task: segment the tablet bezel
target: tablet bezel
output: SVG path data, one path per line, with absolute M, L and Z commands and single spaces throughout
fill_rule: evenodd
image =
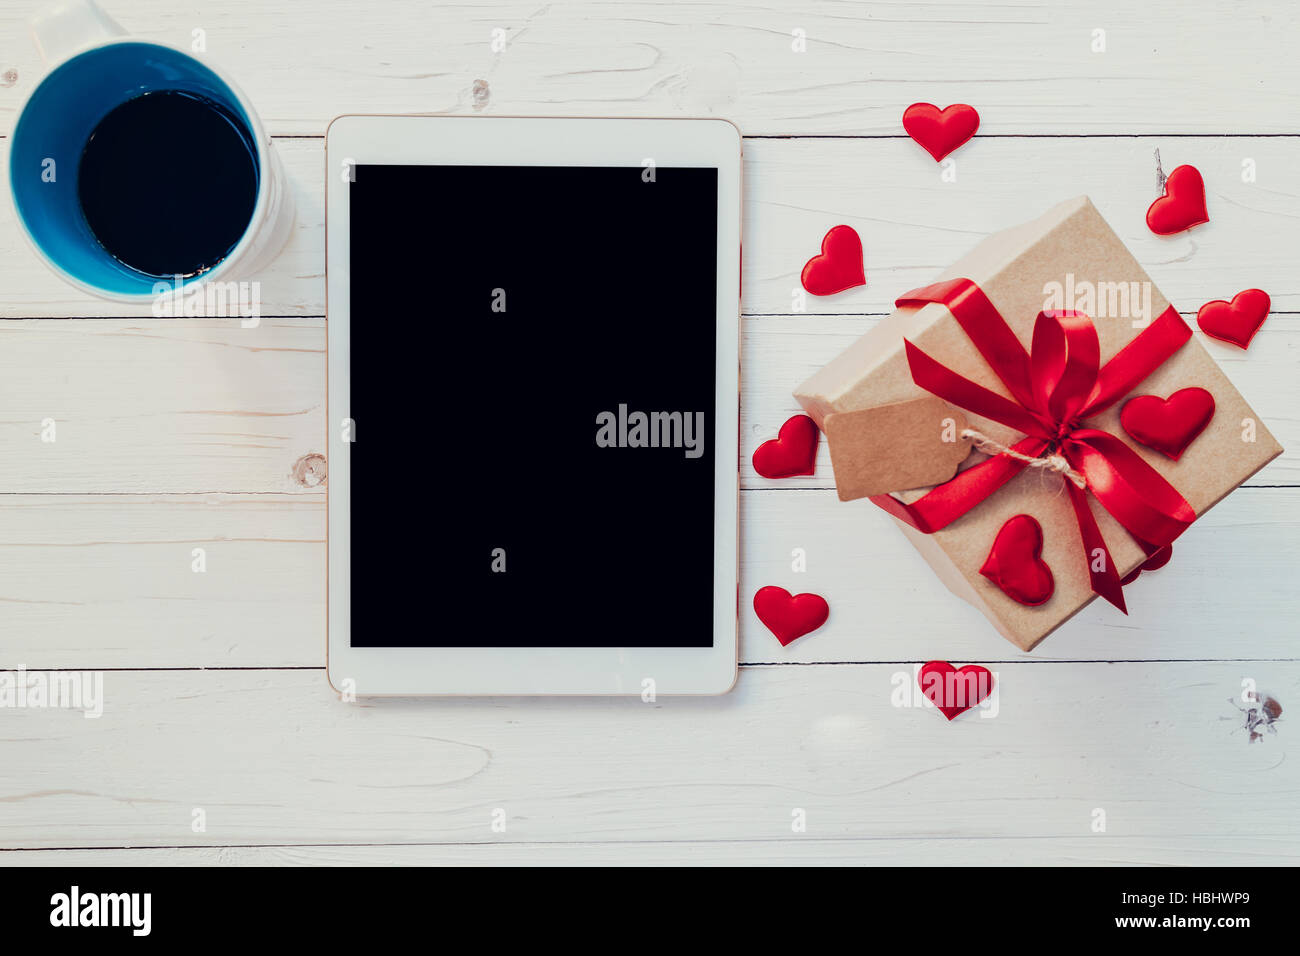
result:
M 336 117 L 327 130 L 326 154 L 328 546 L 327 677 L 337 692 L 359 696 L 468 695 L 705 695 L 728 692 L 736 680 L 738 648 L 739 285 L 740 281 L 742 139 L 731 122 L 712 119 L 616 119 L 366 115 L 353 114 Z M 642 167 L 647 159 L 661 167 L 710 167 L 718 169 L 717 237 L 713 647 L 352 647 L 350 640 L 350 443 L 342 436 L 349 403 L 350 283 L 349 164 L 588 166 Z M 411 596 L 412 601 L 437 600 L 434 581 L 429 594 Z M 437 618 L 412 609 L 415 619 Z M 413 295 L 419 295 L 418 278 L 413 279 Z

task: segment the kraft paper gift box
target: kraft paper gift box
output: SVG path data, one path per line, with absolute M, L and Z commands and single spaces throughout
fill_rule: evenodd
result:
M 1140 543 L 1095 496 L 1108 484 L 1089 474 L 1087 490 L 1075 497 L 1058 471 L 1027 466 L 946 526 L 927 534 L 895 515 L 896 522 L 949 588 L 981 611 L 1008 640 L 1028 651 L 1094 599 L 1095 549 L 1084 542 L 1086 516 L 1076 512 L 1081 506 L 1091 513 L 1113 566 L 1113 585 L 1145 564 L 1155 545 Z M 1142 347 L 1186 324 L 1169 321 L 1170 304 L 1086 196 L 1060 204 L 1039 218 L 988 237 L 935 281 L 971 279 L 1029 354 L 1033 350 L 1035 325 L 1044 309 L 1072 309 L 1089 314 L 1095 328 L 1101 366 L 1154 325 L 1162 325 L 1143 340 Z M 1165 344 L 1167 356 L 1109 406 L 1073 425 L 1109 432 L 1141 459 L 1126 472 L 1140 471 L 1143 461 L 1180 494 L 1195 519 L 1282 452 L 1282 448 L 1189 329 L 1185 342 Z M 891 447 L 907 447 L 906 436 L 834 426 L 865 417 L 845 414 L 933 397 L 913 379 L 913 362 L 932 361 L 1014 403 L 1017 399 L 945 303 L 899 301 L 901 307 L 796 389 L 795 397 L 828 436 L 842 499 L 857 496 L 854 470 L 889 461 Z M 1121 426 L 1119 413 L 1128 399 L 1140 395 L 1168 396 L 1192 385 L 1208 390 L 1214 398 L 1214 416 L 1176 461 L 1135 441 Z M 1042 559 L 1051 570 L 1055 585 L 1045 602 L 1032 607 L 1015 600 L 981 572 L 1000 529 L 1020 513 L 1035 517 L 1043 532 Z M 956 414 L 980 434 L 1006 447 L 1026 439 L 1026 431 L 963 409 Z M 912 506 L 934 488 L 892 488 L 894 499 Z M 959 477 L 990 459 L 973 448 L 958 470 Z M 1030 447 L 1031 457 L 1047 457 L 1062 447 L 1050 444 L 1044 449 Z M 1176 544 L 1167 573 L 1177 574 Z M 1130 455 L 1110 444 L 1112 459 Z M 905 340 L 923 355 L 909 357 Z

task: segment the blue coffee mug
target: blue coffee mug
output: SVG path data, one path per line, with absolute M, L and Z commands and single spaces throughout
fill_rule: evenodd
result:
M 157 296 L 160 280 L 121 263 L 98 242 L 84 216 L 78 194 L 78 164 L 91 133 L 107 114 L 128 100 L 155 91 L 177 91 L 204 98 L 221 107 L 245 126 L 251 137 L 258 177 L 257 197 L 251 219 L 238 242 L 216 266 L 179 284 L 252 275 L 278 252 L 292 227 L 292 207 L 278 155 L 243 94 L 217 70 L 186 53 L 161 45 L 133 40 L 89 0 L 63 0 L 32 19 L 33 33 L 44 58 L 56 64 L 35 88 L 20 111 L 12 137 L 9 158 L 9 182 L 19 221 L 38 254 L 60 275 L 75 286 L 106 299 L 136 301 Z

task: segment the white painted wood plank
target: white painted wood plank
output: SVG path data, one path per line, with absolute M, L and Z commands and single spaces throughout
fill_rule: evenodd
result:
M 1292 630 L 1277 625 L 1290 616 L 1291 592 L 1277 586 L 1278 572 L 1300 563 L 1300 489 L 1246 489 L 1229 498 L 1184 536 L 1170 569 L 1147 576 L 1130 589 L 1131 615 L 1096 603 L 1029 655 L 1000 638 L 978 613 L 947 591 L 884 514 L 864 503 L 842 504 L 829 491 L 742 492 L 741 659 L 745 663 L 900 661 L 1290 659 L 1297 657 Z M 323 494 L 301 495 L 52 496 L 0 495 L 0 598 L 5 624 L 4 667 L 59 668 L 318 667 L 324 664 L 325 592 L 325 515 Z M 822 629 L 784 649 L 752 614 L 752 594 L 767 583 L 820 593 L 831 603 L 832 617 Z M 790 572 L 791 549 L 807 551 L 807 573 Z M 204 548 L 205 573 L 193 572 L 193 548 Z
M 0 390 L 5 406 L 0 421 L 0 492 L 128 493 L 237 491 L 304 492 L 320 484 L 325 446 L 325 336 L 323 319 L 266 319 L 256 328 L 242 329 L 238 320 L 146 319 L 0 322 Z M 54 420 L 53 442 L 43 423 Z
M 226 866 L 714 866 L 747 865 L 932 866 L 1064 865 L 1069 866 L 1290 865 L 1300 856 L 1300 841 L 1290 838 L 1223 838 L 1210 835 L 1149 837 L 1098 835 L 1090 837 L 1007 839 L 791 839 L 741 842 L 686 841 L 674 842 L 411 845 L 370 845 L 135 848 L 20 850 L 0 852 L 0 867 L 89 867 L 112 866 L 157 867 Z
M 809 312 L 890 312 L 898 295 L 929 282 L 987 235 L 1037 217 L 1059 202 L 1086 193 L 1175 307 L 1193 313 L 1205 302 L 1254 286 L 1269 292 L 1278 311 L 1300 311 L 1300 280 L 1289 252 L 1300 240 L 1300 190 L 1290 172 L 1300 157 L 1300 138 L 977 139 L 954 155 L 956 182 L 941 182 L 939 166 L 908 140 L 808 140 L 747 142 L 744 301 L 745 313 L 789 313 L 803 264 L 818 251 L 823 234 L 837 222 L 855 226 L 863 240 L 867 285 L 831 297 L 806 297 Z M 1210 222 L 1175 237 L 1156 237 L 1145 224 L 1145 211 L 1156 197 L 1154 149 L 1159 148 L 1164 171 L 1189 162 L 1205 177 Z M 1242 182 L 1243 162 L 1254 160 L 1256 181 Z
M 323 666 L 325 650 L 325 495 L 319 491 L 305 495 L 49 496 L 0 495 L 0 604 L 5 636 L 0 668 Z M 202 549 L 202 572 L 196 572 L 195 548 Z
M 941 183 L 937 165 L 913 143 L 903 140 L 747 140 L 743 304 L 747 314 L 792 313 L 800 270 L 831 224 L 853 224 L 864 240 L 868 285 L 829 298 L 806 297 L 810 313 L 887 313 L 898 294 L 928 282 L 988 234 L 1039 215 L 1058 201 L 1087 192 L 1161 288 L 1180 309 L 1194 313 L 1203 302 L 1255 286 L 1269 291 L 1277 311 L 1300 311 L 1300 280 L 1290 251 L 1300 245 L 1300 192 L 1289 173 L 1300 161 L 1300 136 L 1269 138 L 984 139 L 975 141 L 956 155 L 957 182 Z M 324 315 L 323 139 L 278 140 L 298 203 L 295 231 L 283 254 L 260 277 L 263 315 Z M 68 287 L 45 268 L 21 236 L 10 204 L 0 204 L 0 317 L 147 315 L 139 306 L 103 302 Z M 1207 181 L 1211 222 L 1179 237 L 1151 235 L 1142 218 L 1155 195 L 1153 150 L 1159 146 L 1166 171 L 1185 161 L 1198 165 Z M 1243 160 L 1255 160 L 1257 181 L 1241 182 Z
M 1206 514 L 1175 545 L 1173 561 L 1163 570 L 1144 575 L 1126 590 L 1130 613 L 1126 616 L 1104 602 L 1095 601 L 1029 654 L 1001 638 L 977 610 L 947 590 L 886 514 L 865 501 L 840 503 L 833 491 L 742 493 L 742 575 L 741 612 L 743 660 L 749 661 L 1086 660 L 1297 659 L 1294 629 L 1282 624 L 1293 616 L 1294 594 L 1278 577 L 1300 564 L 1300 489 L 1241 489 Z M 831 617 L 823 628 L 783 648 L 752 612 L 752 598 L 758 588 L 770 584 L 823 595 L 831 606 Z M 808 571 L 794 574 L 791 569 L 793 548 L 805 548 Z
M 256 329 L 242 329 L 236 320 L 100 319 L 0 321 L 0 391 L 5 403 L 0 439 L 7 453 L 0 461 L 0 493 L 75 493 L 304 492 L 318 485 L 322 476 L 325 429 L 325 327 L 321 319 L 266 319 Z M 740 475 L 746 488 L 830 488 L 834 479 L 824 441 L 814 476 L 774 481 L 757 476 L 749 459 L 759 444 L 775 436 L 781 423 L 800 410 L 791 394 L 795 386 L 864 332 L 875 318 L 807 316 L 744 319 Z M 1225 370 L 1288 450 L 1251 480 L 1255 484 L 1300 484 L 1300 385 L 1294 371 L 1300 361 L 1300 318 L 1274 315 L 1247 353 L 1208 341 Z M 55 421 L 55 442 L 41 440 L 46 419 Z
M 166 5 L 140 0 L 108 0 L 105 5 L 124 27 L 141 38 L 191 48 L 195 29 L 205 31 L 206 55 L 232 72 L 276 133 L 321 133 L 332 116 L 347 112 L 415 112 L 622 115 L 716 115 L 732 118 L 748 133 L 901 133 L 901 112 L 911 101 L 969 102 L 981 109 L 983 129 L 991 133 L 1168 132 L 1291 132 L 1292 97 L 1300 78 L 1291 43 L 1300 26 L 1294 6 L 1281 0 L 1240 8 L 1159 0 L 1138 5 L 1119 0 L 1079 4 L 1034 0 L 1011 2 L 776 2 L 542 2 L 535 0 L 446 4 L 387 2 L 380 17 L 369 5 L 333 0 L 284 0 L 271 6 L 252 0 Z M 0 105 L 10 115 L 42 72 L 22 21 L 33 9 L 25 0 L 0 3 L 0 33 L 9 38 L 2 65 L 19 73 Z M 792 51 L 792 30 L 806 30 L 807 53 Z M 1091 52 L 1096 29 L 1105 30 L 1105 53 Z M 492 49 L 493 29 L 505 30 L 506 49 Z
M 1287 706 L 1300 690 L 1300 664 L 1103 664 L 1063 667 L 1023 663 L 999 666 L 1000 710 L 991 720 L 972 714 L 950 724 L 933 711 L 892 706 L 890 665 L 747 670 L 731 696 L 644 702 L 589 699 L 389 701 L 347 706 L 331 696 L 320 672 L 122 672 L 106 674 L 104 714 L 97 721 L 69 711 L 15 710 L 5 715 L 5 760 L 0 763 L 0 846 L 12 848 L 370 842 L 545 842 L 790 840 L 793 810 L 807 812 L 807 839 L 1005 839 L 1005 859 L 1015 860 L 1021 840 L 1089 840 L 1094 809 L 1105 810 L 1108 836 L 1162 841 L 1196 834 L 1253 845 L 1268 838 L 1293 860 L 1300 823 L 1293 810 L 1300 774 L 1285 721 L 1261 743 L 1249 744 L 1231 703 L 1247 676 Z M 505 812 L 506 832 L 494 834 L 490 824 L 498 807 Z M 206 832 L 190 828 L 196 807 L 206 811 Z

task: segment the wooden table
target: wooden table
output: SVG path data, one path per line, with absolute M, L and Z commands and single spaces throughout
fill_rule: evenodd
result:
M 25 245 L 8 206 L 0 214 L 0 668 L 103 670 L 106 702 L 99 720 L 66 710 L 0 709 L 0 861 L 12 863 L 468 862 L 1294 863 L 1300 855 L 1300 759 L 1287 760 L 1300 693 L 1296 583 L 1300 517 L 1300 141 L 1295 128 L 1300 11 L 1284 0 L 1231 8 L 1214 3 L 700 2 L 205 2 L 112 1 L 108 10 L 140 38 L 187 47 L 201 39 L 259 106 L 298 193 L 296 233 L 262 283 L 264 321 L 253 330 L 232 319 L 165 319 L 82 295 L 50 274 Z M 333 115 L 347 112 L 727 116 L 745 131 L 742 668 L 736 691 L 718 699 L 338 702 L 324 680 L 325 569 L 323 131 Z M 1248 351 L 1206 344 L 1289 450 L 1185 534 L 1170 568 L 1133 585 L 1129 617 L 1094 604 L 1031 655 L 1018 652 L 940 584 L 882 512 L 836 501 L 824 446 L 814 478 L 770 482 L 754 474 L 748 455 L 796 410 L 791 388 L 986 234 L 1086 192 L 1189 319 L 1201 303 L 1256 285 L 1272 294 L 1275 311 Z M 947 722 L 931 710 L 894 706 L 917 661 L 983 662 L 999 676 L 999 714 Z M 798 273 L 827 227 L 852 223 L 865 242 L 868 286 L 794 310 Z M 974 103 L 982 114 L 981 136 L 955 155 L 955 182 L 901 132 L 901 110 L 916 100 Z M 1207 178 L 1211 224 L 1169 239 L 1152 236 L 1142 217 L 1155 192 L 1155 148 L 1166 168 L 1193 162 Z M 766 583 L 825 594 L 834 609 L 825 629 L 784 650 L 754 618 L 747 599 Z M 416 427 L 390 487 L 427 514 L 450 508 L 474 474 L 439 474 Z M 3 0 L 0 107 L 11 118 L 42 72 L 22 22 L 32 5 Z M 1239 706 L 1245 680 L 1284 706 L 1276 731 L 1251 744 Z M 405 323 L 430 321 L 432 287 L 390 320 L 395 349 Z M 430 362 L 427 419 L 456 410 Z M 434 581 L 410 606 L 418 620 L 440 596 Z M 795 548 L 806 552 L 807 572 L 791 571 Z M 192 571 L 194 548 L 205 550 L 206 572 Z

